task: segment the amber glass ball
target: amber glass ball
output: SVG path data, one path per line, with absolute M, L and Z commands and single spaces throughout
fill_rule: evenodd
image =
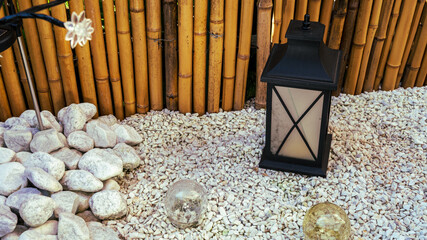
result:
M 328 202 L 324 202 L 315 205 L 308 210 L 304 218 L 303 223 L 303 230 L 306 240 L 347 240 L 350 238 L 351 228 L 349 219 L 347 215 L 343 209 L 336 205 Z

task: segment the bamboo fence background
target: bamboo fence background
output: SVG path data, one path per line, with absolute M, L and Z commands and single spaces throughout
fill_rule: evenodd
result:
M 120 119 L 133 114 L 163 109 L 178 110 L 184 113 L 194 112 L 201 114 L 208 112 L 218 112 L 221 108 L 227 111 L 241 109 L 246 99 L 255 97 L 256 108 L 265 107 L 266 88 L 259 79 L 272 45 L 286 43 L 286 30 L 291 19 L 302 20 L 305 13 L 311 14 L 311 21 L 319 21 L 325 25 L 324 43 L 330 47 L 342 50 L 343 56 L 338 89 L 334 94 L 346 93 L 355 94 L 377 90 L 392 90 L 401 86 L 406 88 L 427 85 L 427 13 L 426 0 L 184 0 L 70 0 L 68 5 L 61 5 L 42 12 L 64 21 L 70 16 L 70 11 L 81 12 L 84 8 L 87 17 L 92 19 L 95 31 L 89 44 L 71 49 L 69 43 L 64 40 L 66 31 L 43 21 L 28 19 L 23 20 L 23 29 L 26 42 L 26 49 L 41 108 L 57 113 L 59 109 L 72 103 L 91 102 L 97 106 L 100 114 L 114 114 Z M 20 54 L 16 45 L 2 52 L 0 82 L 0 122 L 12 116 L 19 116 L 24 110 L 33 108 Z M 20 11 L 35 5 L 46 3 L 48 0 L 15 0 Z M 0 11 L 0 17 L 7 14 L 3 6 Z

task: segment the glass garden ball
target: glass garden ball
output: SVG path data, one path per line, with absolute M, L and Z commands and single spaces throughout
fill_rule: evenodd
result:
M 351 228 L 349 219 L 345 211 L 338 206 L 334 204 L 327 202 L 323 202 L 315 205 L 309 209 L 304 218 L 303 223 L 303 230 L 306 240 L 348 240 L 350 236 Z
M 206 191 L 203 186 L 196 182 L 192 180 L 180 180 L 172 185 L 169 189 L 166 194 L 165 203 L 166 212 L 168 217 L 174 226 L 181 228 L 194 227 L 198 225 L 206 206 L 207 202 L 207 195 Z

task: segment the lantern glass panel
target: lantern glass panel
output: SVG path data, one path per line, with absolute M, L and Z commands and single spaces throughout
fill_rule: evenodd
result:
M 318 156 L 321 122 L 322 124 L 322 112 L 324 97 L 321 91 L 275 86 L 272 92 L 271 130 L 271 138 L 270 149 L 272 153 L 281 156 L 315 161 Z

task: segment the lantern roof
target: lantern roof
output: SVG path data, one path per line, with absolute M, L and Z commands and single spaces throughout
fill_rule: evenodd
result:
M 334 50 L 327 47 L 323 42 L 324 25 L 317 22 L 310 22 L 307 14 L 305 21 L 292 20 L 288 28 L 286 35 L 288 42 L 285 44 L 278 44 L 274 45 L 261 77 L 261 81 L 283 86 L 317 90 L 335 90 L 337 87 L 337 83 L 339 71 L 340 57 L 341 55 L 339 50 Z

